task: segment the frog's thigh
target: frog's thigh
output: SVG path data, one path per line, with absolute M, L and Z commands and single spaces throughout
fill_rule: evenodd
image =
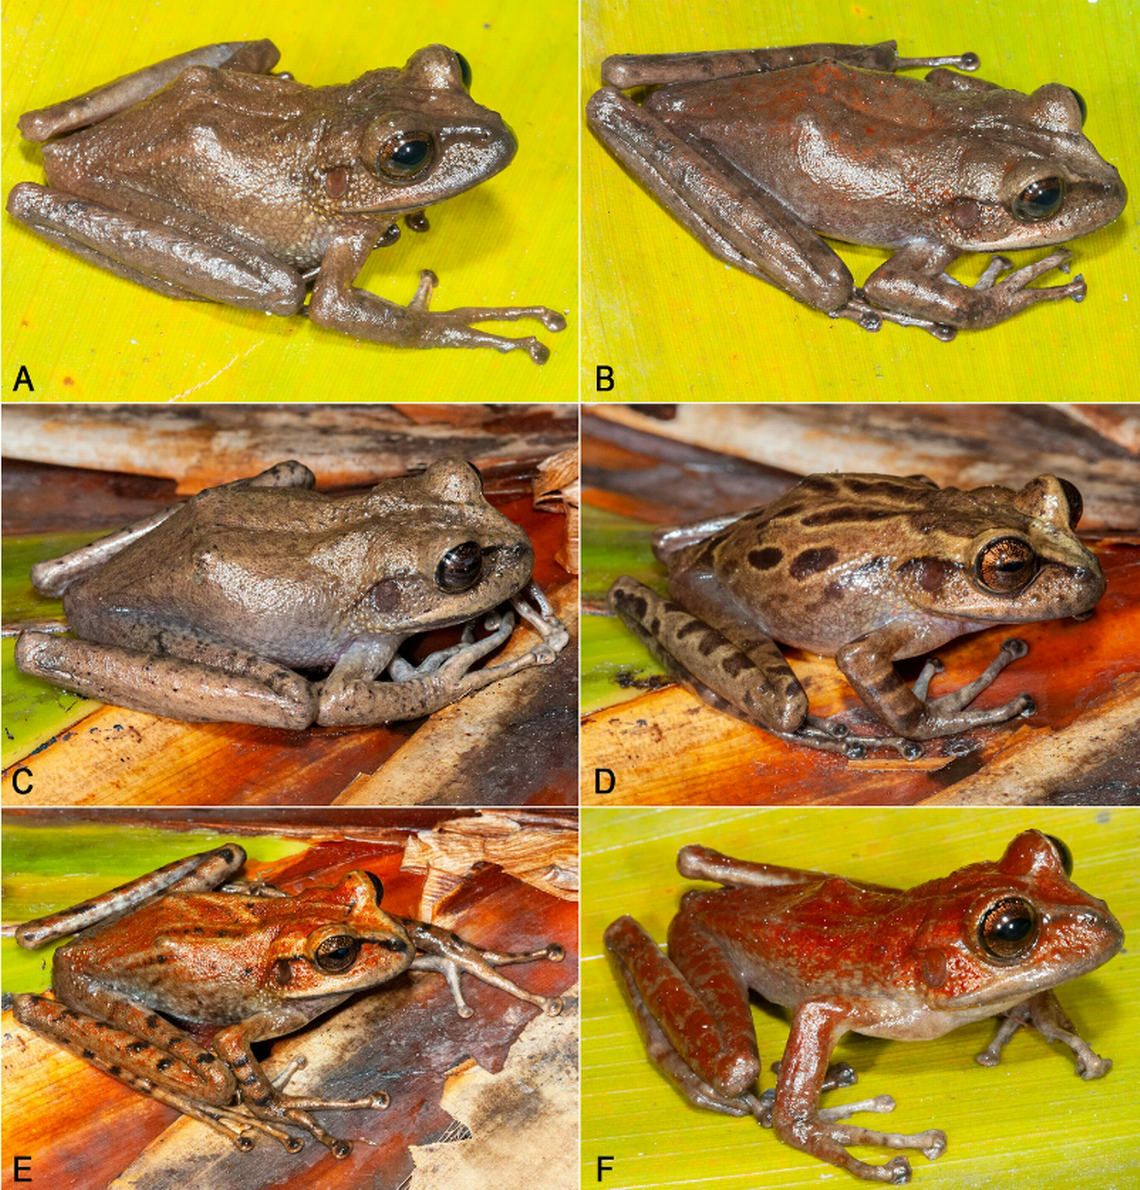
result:
M 693 985 L 677 965 L 677 946 L 692 947 L 689 966 L 692 971 L 706 956 L 713 964 L 705 969 L 711 976 L 717 965 L 727 966 L 723 952 L 701 932 L 684 925 L 675 935 L 675 923 L 670 925 L 670 953 L 667 957 L 634 919 L 625 915 L 610 925 L 605 934 L 606 947 L 616 956 L 636 1014 L 646 1028 L 648 1020 L 657 1024 L 673 1051 L 691 1071 L 721 1095 L 736 1097 L 747 1093 L 759 1076 L 760 1065 L 747 994 L 742 988 L 739 974 L 728 969 L 728 987 L 719 995 Z M 675 1078 L 659 1051 L 650 1053 Z
M 808 711 L 808 698 L 777 646 L 754 625 L 733 624 L 725 618 L 710 623 L 626 575 L 613 583 L 608 596 L 609 604 L 665 667 L 671 678 L 687 686 L 712 705 L 778 732 L 792 732 L 802 725 Z
M 676 135 L 654 115 L 609 86 L 594 94 L 587 107 L 588 122 L 601 141 L 707 249 L 719 258 L 773 284 L 819 310 L 833 312 L 845 306 L 854 294 L 854 282 L 848 269 L 832 249 L 797 216 L 725 162 L 713 163 Z
M 24 672 L 81 695 L 110 704 L 187 721 L 224 721 L 300 730 L 314 722 L 315 695 L 311 684 L 294 672 L 255 655 L 222 646 L 202 646 L 214 664 L 44 633 L 24 632 L 16 645 L 16 665 Z
M 235 244 L 229 253 L 160 222 L 129 215 L 83 198 L 33 183 L 20 183 L 10 193 L 6 208 L 15 218 L 46 239 L 115 274 L 170 297 L 213 301 L 283 315 L 295 313 L 304 302 L 305 286 L 300 274 L 250 245 Z

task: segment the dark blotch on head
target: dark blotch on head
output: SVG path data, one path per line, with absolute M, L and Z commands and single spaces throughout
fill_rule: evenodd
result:
M 791 575 L 797 579 L 803 579 L 827 569 L 839 560 L 839 551 L 832 547 L 805 550 L 792 561 L 790 568 Z
M 838 505 L 803 518 L 802 524 L 810 527 L 831 525 L 841 523 L 868 523 L 888 519 L 896 515 L 896 511 L 891 509 L 870 509 L 852 505 Z

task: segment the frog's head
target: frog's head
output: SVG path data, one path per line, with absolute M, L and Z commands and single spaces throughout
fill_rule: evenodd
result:
M 518 148 L 515 137 L 499 114 L 475 102 L 470 96 L 471 70 L 463 56 L 440 44 L 417 50 L 403 69 L 375 70 L 342 88 L 334 88 L 339 100 L 330 111 L 318 151 L 316 200 L 332 214 L 397 213 L 419 209 L 466 190 L 495 175 L 509 164 Z
M 315 887 L 291 898 L 289 922 L 278 931 L 270 946 L 266 962 L 266 983 L 278 997 L 292 1001 L 348 993 L 387 982 L 407 970 L 415 956 L 415 947 L 401 922 L 379 908 L 383 890 L 379 879 L 369 872 L 351 871 L 334 887 Z
M 1082 131 L 1086 109 L 1080 94 L 1066 86 L 1052 82 L 1027 95 L 1012 91 L 983 92 L 978 101 L 979 110 L 969 136 L 962 137 L 955 153 L 959 193 L 943 208 L 948 240 L 964 251 L 999 251 L 1062 243 L 1109 224 L 1124 210 L 1128 194 L 1116 168 L 1102 158 Z
M 988 1015 L 1004 1002 L 1016 1002 L 1099 967 L 1116 954 L 1124 941 L 1121 926 L 1103 901 L 1086 893 L 1069 880 L 1073 863 L 1067 847 L 1059 840 L 1035 829 L 1016 835 L 999 861 L 973 864 L 912 891 L 911 897 L 927 900 L 931 908 L 915 936 L 913 954 L 917 967 L 917 981 L 957 1010 L 989 1009 Z
M 1076 537 L 1075 529 L 1083 511 L 1080 493 L 1072 482 L 1050 475 L 1036 477 L 1017 492 L 996 485 L 962 493 L 950 488 L 932 500 L 947 500 L 947 508 L 938 523 L 938 534 L 924 534 L 927 546 L 933 545 L 932 536 L 941 537 L 942 552 L 908 559 L 899 569 L 898 574 L 912 585 L 912 602 L 937 608 L 940 613 L 976 622 L 980 626 L 990 623 L 1022 623 L 1067 617 L 1086 618 L 1105 591 L 1105 579 L 1097 557 Z
M 499 606 L 520 590 L 530 578 L 534 560 L 533 548 L 524 530 L 485 501 L 480 473 L 467 461 L 456 458 L 437 461 L 421 475 L 388 480 L 375 487 L 363 501 L 364 522 L 338 543 L 338 550 L 360 551 L 361 564 L 356 579 L 358 591 L 350 617 L 354 633 L 402 636 L 465 622 Z

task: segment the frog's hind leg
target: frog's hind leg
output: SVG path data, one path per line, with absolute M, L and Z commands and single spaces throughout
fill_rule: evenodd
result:
M 465 941 L 452 932 L 424 922 L 401 918 L 419 953 L 410 965 L 412 970 L 434 971 L 443 975 L 453 996 L 460 1016 L 467 1018 L 475 1012 L 464 1001 L 460 983 L 460 973 L 464 972 L 513 996 L 539 1007 L 548 1015 L 559 1015 L 563 1006 L 561 998 L 543 996 L 520 987 L 497 972 L 496 967 L 545 959 L 560 963 L 565 953 L 561 945 L 555 943 L 531 952 L 497 952 L 477 947 Z
M 170 225 L 153 218 L 125 213 L 58 189 L 28 182 L 15 185 L 6 202 L 9 213 L 43 238 L 116 275 L 175 299 L 212 301 L 282 315 L 297 313 L 304 301 L 305 285 L 300 273 L 251 244 L 232 241 L 225 247 L 202 238 L 193 227 L 184 226 L 188 217 L 178 214 Z
M 614 955 L 650 1057 L 683 1095 L 696 1105 L 732 1115 L 752 1114 L 760 1119 L 761 1105 L 752 1092 L 761 1069 L 748 995 L 738 970 L 686 915 L 683 907 L 669 928 L 669 952 L 666 956 L 636 920 L 626 915 L 613 922 L 605 932 L 605 946 Z
M 269 73 L 281 55 L 270 40 L 249 42 L 217 43 L 182 53 L 128 74 L 74 98 L 22 114 L 18 122 L 20 132 L 28 140 L 39 143 L 104 120 L 142 101 L 174 81 L 186 68 L 204 66 L 250 73 Z
M 610 56 L 602 64 L 602 77 L 605 82 L 620 89 L 688 82 L 702 82 L 749 73 L 763 73 L 830 60 L 865 69 L 890 72 L 917 67 L 954 66 L 962 70 L 975 70 L 979 64 L 977 55 L 969 52 L 957 55 L 913 58 L 899 58 L 894 40 L 869 45 L 818 43 L 797 46 L 688 53 Z
M 56 558 L 44 560 L 33 565 L 31 569 L 32 584 L 39 593 L 53 597 L 60 597 L 75 580 L 95 569 L 138 539 L 150 532 L 183 506 L 180 502 L 137 521 L 88 545 Z M 315 485 L 315 477 L 311 471 L 298 462 L 290 460 L 273 466 L 256 476 L 235 481 L 225 487 L 280 487 L 312 489 Z
M 152 648 L 133 648 L 31 631 L 20 634 L 14 656 L 21 671 L 83 696 L 111 704 L 191 722 L 224 721 L 300 731 L 311 725 L 316 715 L 317 695 L 314 686 L 300 674 L 250 652 L 164 631 L 157 633 Z
M 603 87 L 587 104 L 587 122 L 605 146 L 712 255 L 786 292 L 818 310 L 856 321 L 864 330 L 878 330 L 883 319 L 865 303 L 854 302 L 855 286 L 850 271 L 830 246 L 788 208 L 763 191 L 710 148 L 701 151 L 675 133 L 651 111 L 635 103 L 614 87 Z

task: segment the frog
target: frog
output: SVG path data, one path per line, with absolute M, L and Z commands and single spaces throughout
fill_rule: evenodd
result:
M 952 340 L 959 329 L 988 329 L 1036 304 L 1087 295 L 1082 275 L 1055 286 L 1029 287 L 1055 268 L 1068 273 L 1072 250 L 1058 244 L 1105 227 L 1118 217 L 1128 201 L 1125 183 L 1082 133 L 1087 107 L 1077 91 L 1053 82 L 1026 95 L 967 74 L 981 65 L 977 54 L 900 58 L 895 40 L 869 45 L 826 43 L 736 51 L 610 56 L 602 65 L 603 86 L 587 104 L 588 123 L 603 145 L 717 258 L 773 285 L 814 309 L 877 332 L 885 321 L 922 328 L 941 341 Z M 861 285 L 823 237 L 894 252 Z M 961 284 L 944 271 L 966 253 L 994 253 L 975 285 Z M 1016 269 L 1002 252 L 1050 246 L 1042 258 Z M 923 80 L 896 73 L 918 67 L 932 67 Z M 622 92 L 649 89 L 642 104 Z
M 970 706 L 1009 663 L 1026 655 L 1029 646 L 1020 638 L 1008 638 L 982 674 L 956 691 L 929 698 L 929 685 L 944 665 L 931 657 L 909 688 L 894 663 L 928 653 L 959 636 L 995 625 L 1089 616 L 1106 589 L 1098 559 L 1075 535 L 1084 506 L 1078 488 L 1067 479 L 1040 475 L 1017 491 L 996 484 L 967 490 L 939 486 L 926 476 L 830 473 L 806 476 L 776 500 L 759 508 L 656 532 L 652 549 L 668 569 L 669 599 L 629 576 L 618 577 L 608 592 L 608 604 L 663 664 L 669 676 L 715 708 L 796 744 L 863 759 L 875 748 L 893 749 L 908 761 L 923 756 L 923 742 L 1035 714 L 1035 700 L 1026 692 L 997 707 L 982 709 Z M 810 716 L 807 695 L 775 642 L 832 657 L 865 706 L 895 735 L 853 734 L 843 722 Z
M 403 68 L 373 69 L 347 85 L 310 87 L 273 70 L 281 55 L 271 40 L 211 44 L 165 59 L 70 100 L 23 114 L 18 124 L 25 139 L 42 144 L 47 186 L 25 181 L 10 191 L 8 212 L 40 236 L 109 271 L 172 298 L 218 302 L 282 316 L 304 313 L 314 324 L 370 341 L 404 347 L 453 347 L 525 350 L 538 365 L 549 358 L 549 349 L 534 337 L 508 338 L 469 325 L 490 320 L 537 320 L 551 332 L 564 330 L 565 316 L 544 306 L 511 306 L 433 311 L 428 308 L 439 278 L 423 269 L 416 292 L 406 307 L 353 285 L 374 249 L 396 242 L 400 217 L 410 231 L 428 230 L 425 208 L 489 180 L 512 162 L 518 141 L 501 116 L 470 98 L 471 67 L 459 53 L 438 43 L 416 51 Z
M 1084 1080 L 1102 1079 L 1112 1067 L 1081 1038 L 1052 990 L 1107 963 L 1122 947 L 1124 931 L 1105 903 L 1071 883 L 1072 856 L 1061 840 L 1030 828 L 1014 837 L 999 860 L 978 862 L 906 890 L 805 870 L 732 858 L 699 844 L 680 849 L 677 869 L 686 879 L 716 882 L 720 889 L 686 891 L 668 929 L 668 957 L 635 919 L 626 914 L 607 927 L 604 940 L 626 989 L 650 1059 L 694 1106 L 736 1116 L 752 1116 L 784 1142 L 866 1180 L 898 1185 L 911 1182 L 912 1168 L 904 1155 L 879 1164 L 860 1161 L 847 1150 L 853 1144 L 917 1150 L 934 1160 L 947 1149 L 946 1133 L 936 1128 L 910 1136 L 841 1123 L 857 1112 L 890 1112 L 895 1101 L 886 1094 L 838 1107 L 820 1108 L 820 1092 L 854 1084 L 858 1077 L 847 1063 L 828 1064 L 836 1044 L 849 1030 L 870 1037 L 918 1041 L 935 1039 L 964 1024 L 1002 1016 L 994 1041 L 975 1059 L 985 1067 L 997 1066 L 1004 1046 L 1020 1027 L 1033 1028 L 1048 1041 L 1061 1041 L 1074 1052 L 1076 1073 Z M 748 990 L 792 1011 L 791 1028 L 774 1090 L 754 1094 L 761 1067 Z
M 296 731 L 313 726 L 352 727 L 419 718 L 527 668 L 552 664 L 570 638 L 531 576 L 535 552 L 525 532 L 486 501 L 478 469 L 462 458 L 444 458 L 417 474 L 387 478 L 363 493 L 329 494 L 316 491 L 313 471 L 292 459 L 254 476 L 219 485 L 68 554 L 33 566 L 32 583 L 44 595 L 61 596 L 72 637 L 31 629 L 20 634 L 15 655 L 20 670 L 78 694 L 112 704 L 190 722 L 223 721 Z M 412 635 L 463 624 L 461 640 L 413 662 L 397 651 Z M 539 634 L 537 644 L 507 661 L 472 669 L 511 638 L 518 615 Z M 488 633 L 476 638 L 480 620 Z
M 253 1149 L 258 1133 L 271 1137 L 295 1154 L 305 1142 L 285 1129 L 289 1126 L 311 1135 L 340 1160 L 352 1154 L 352 1142 L 330 1134 L 309 1114 L 311 1110 L 384 1109 L 391 1100 L 381 1091 L 353 1101 L 287 1095 L 265 1072 L 252 1049 L 253 1044 L 294 1033 L 354 995 L 391 985 L 407 972 L 435 972 L 444 976 L 462 1018 L 475 1014 L 461 993 L 462 972 L 555 1016 L 562 1012 L 562 999 L 533 993 L 508 980 L 496 969 L 509 964 L 563 960 L 564 948 L 555 942 L 535 951 L 512 953 L 481 949 L 438 926 L 382 910 L 383 884 L 371 871 L 351 870 L 334 886 L 315 886 L 290 896 L 262 880 L 229 882 L 246 862 L 245 849 L 233 842 L 177 860 L 79 905 L 16 927 L 18 945 L 34 950 L 67 935 L 76 935 L 53 953 L 51 995 L 14 995 L 13 1012 L 20 1023 L 131 1087 L 210 1127 L 245 1153 Z M 218 1029 L 208 1047 L 166 1018 Z

